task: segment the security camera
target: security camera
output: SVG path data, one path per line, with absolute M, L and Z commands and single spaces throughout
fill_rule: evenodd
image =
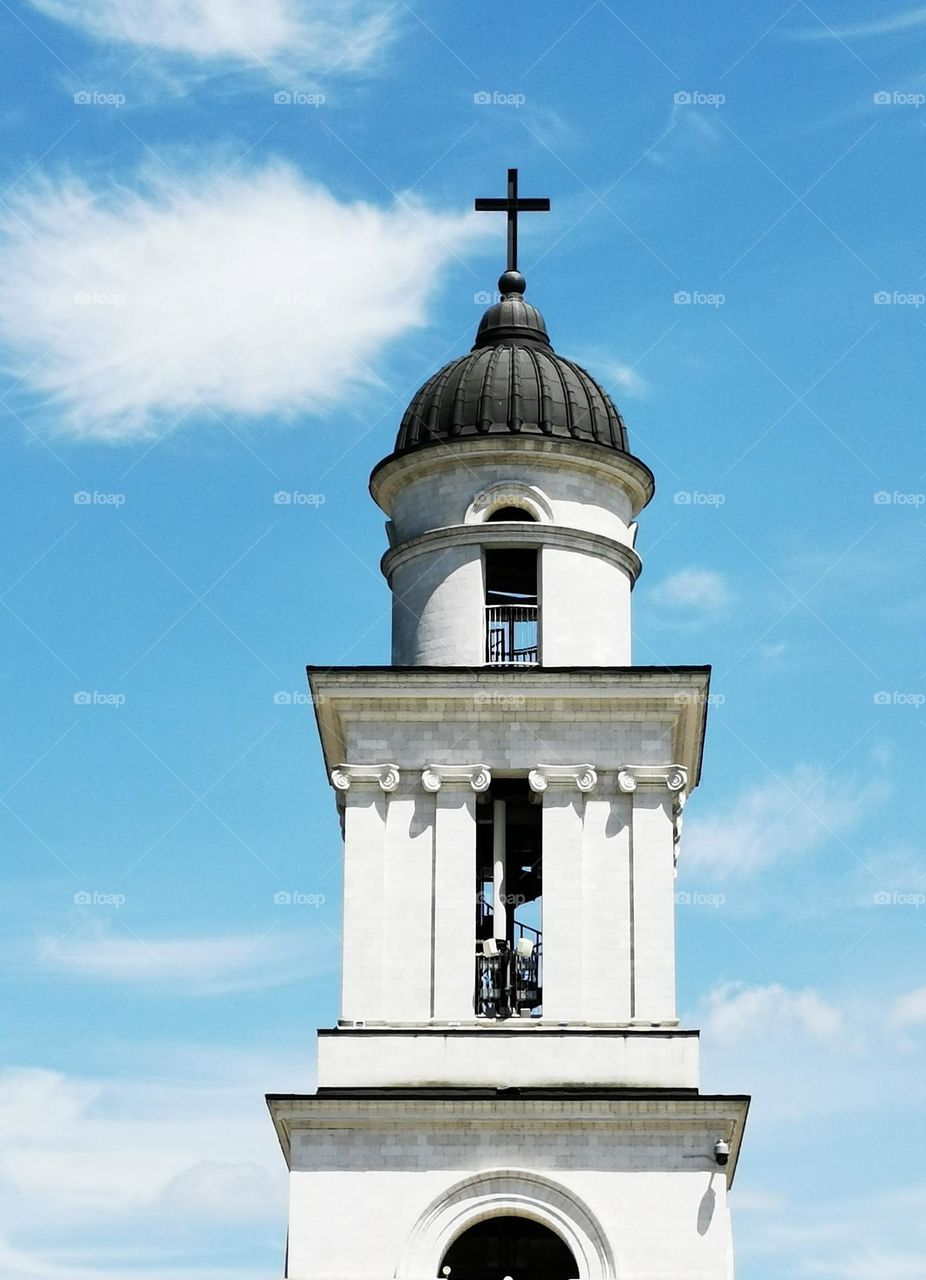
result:
M 723 1139 L 718 1139 L 714 1145 L 714 1158 L 718 1166 L 726 1166 L 729 1160 L 730 1148 L 728 1142 Z

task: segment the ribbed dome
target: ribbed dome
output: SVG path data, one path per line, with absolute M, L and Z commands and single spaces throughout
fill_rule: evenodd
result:
M 623 452 L 629 452 L 625 426 L 619 412 L 605 390 L 583 368 L 553 352 L 541 313 L 523 300 L 524 280 L 519 273 L 507 272 L 499 279 L 502 300 L 487 309 L 480 323 L 472 352 L 447 364 L 417 392 L 403 418 L 396 442 L 396 453 L 455 438 L 504 433 L 543 435 L 596 443 Z

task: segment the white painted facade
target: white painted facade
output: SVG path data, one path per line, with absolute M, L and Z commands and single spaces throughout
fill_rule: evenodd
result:
M 636 516 L 649 497 L 645 470 L 625 453 L 567 440 L 490 436 L 393 457 L 375 471 L 371 490 L 389 517 L 389 548 L 382 565 L 393 593 L 393 666 L 309 672 L 325 759 L 344 824 L 342 1011 L 337 1027 L 319 1034 L 318 1093 L 268 1100 L 291 1175 L 288 1280 L 435 1280 L 448 1248 L 475 1224 L 499 1215 L 520 1217 L 549 1227 L 572 1251 L 578 1280 L 732 1280 L 734 1269 L 727 1191 L 735 1170 L 749 1099 L 699 1094 L 697 1032 L 678 1027 L 675 995 L 675 879 L 684 805 L 699 779 L 708 685 L 707 669 L 630 667 L 630 591 L 641 566 L 634 550 Z M 477 1002 L 477 850 L 480 823 L 514 784 L 537 813 L 542 853 L 542 1006 L 489 1016 Z M 495 668 L 486 662 L 484 556 L 492 548 L 535 547 L 539 556 L 539 665 Z M 490 521 L 493 510 L 520 506 L 530 521 Z M 729 1164 L 714 1160 L 718 1141 L 729 1145 Z
M 463 440 L 389 461 L 375 472 L 370 490 L 389 518 L 390 548 L 382 562 L 393 596 L 393 663 L 397 666 L 481 666 L 486 661 L 482 609 L 485 595 L 483 556 L 490 547 L 533 547 L 540 557 L 541 661 L 546 665 L 628 665 L 631 659 L 630 594 L 641 565 L 634 548 L 636 516 L 649 497 L 648 474 L 633 458 L 593 445 L 547 438 L 491 438 Z M 532 523 L 489 523 L 489 518 L 498 507 L 518 505 L 532 517 Z

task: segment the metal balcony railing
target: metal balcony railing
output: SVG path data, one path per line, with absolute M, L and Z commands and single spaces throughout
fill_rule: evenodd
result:
M 487 605 L 486 610 L 486 663 L 492 665 L 515 664 L 535 664 L 539 661 L 538 632 L 539 613 L 537 605 Z
M 476 979 L 475 1010 L 478 1016 L 502 1018 L 520 1014 L 529 1015 L 542 1005 L 542 932 L 516 922 L 518 938 L 513 948 L 503 940 L 488 940 L 476 943 Z

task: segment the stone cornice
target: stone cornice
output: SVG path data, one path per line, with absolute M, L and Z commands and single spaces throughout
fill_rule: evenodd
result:
M 330 778 L 335 790 L 346 791 L 354 784 L 363 785 L 378 785 L 385 794 L 395 791 L 399 784 L 400 776 L 398 766 L 390 763 L 384 764 L 340 764 L 331 770 Z
M 625 765 L 618 772 L 618 787 L 621 792 L 632 793 L 640 786 L 662 785 L 672 792 L 682 792 L 688 788 L 688 771 L 684 766 L 674 764 L 657 766 L 645 765 Z
M 410 539 L 387 551 L 381 561 L 382 572 L 389 582 L 394 571 L 409 560 L 426 553 L 449 550 L 454 547 L 468 545 L 490 546 L 494 545 L 538 547 L 547 546 L 580 551 L 611 561 L 623 569 L 634 583 L 641 572 L 642 563 L 636 551 L 626 544 L 604 535 L 570 527 L 535 522 L 494 524 L 481 523 L 457 525 L 430 531 Z
M 593 790 L 598 780 L 596 769 L 590 764 L 578 765 L 538 765 L 529 772 L 528 778 L 531 789 L 536 792 L 545 792 L 550 785 L 571 785 L 577 788 L 580 792 L 587 793 Z
M 375 467 L 370 479 L 370 491 L 377 504 L 389 515 L 397 487 L 419 476 L 426 476 L 454 466 L 470 467 L 490 458 L 493 463 L 511 466 L 514 474 L 518 474 L 527 458 L 542 462 L 561 471 L 564 466 L 598 475 L 609 475 L 631 495 L 635 517 L 651 499 L 654 487 L 653 477 L 648 467 L 634 456 L 603 447 L 597 443 L 546 437 L 521 435 L 515 439 L 507 435 L 442 441 L 440 448 L 425 445 L 419 450 L 389 456 Z
M 421 780 L 424 790 L 431 793 L 439 791 L 443 784 L 468 784 L 474 792 L 480 793 L 487 791 L 491 783 L 491 772 L 485 765 L 430 765 L 421 772 Z

